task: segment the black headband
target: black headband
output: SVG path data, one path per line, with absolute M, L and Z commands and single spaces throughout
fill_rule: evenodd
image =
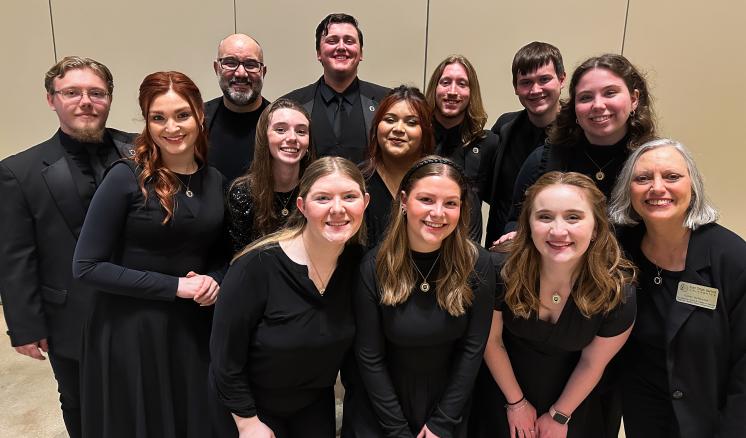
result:
M 399 187 L 399 191 L 402 191 L 406 183 L 408 183 L 414 173 L 421 168 L 428 165 L 433 164 L 440 164 L 447 165 L 455 169 L 462 179 L 466 179 L 462 169 L 456 163 L 449 159 L 440 157 L 435 158 L 429 158 L 421 160 L 415 163 L 405 174 Z

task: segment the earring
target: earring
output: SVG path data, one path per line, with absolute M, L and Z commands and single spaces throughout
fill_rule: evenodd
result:
M 576 124 L 580 125 L 579 124 L 579 122 L 577 118 L 576 119 Z
M 406 208 L 402 205 L 400 210 L 402 215 L 402 216 L 406 216 L 407 212 L 406 213 Z
M 634 118 L 636 115 L 636 110 L 632 110 L 630 113 L 630 118 Z

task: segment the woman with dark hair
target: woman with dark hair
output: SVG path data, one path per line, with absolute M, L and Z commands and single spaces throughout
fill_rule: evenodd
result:
M 310 144 L 310 118 L 305 110 L 296 102 L 286 99 L 278 99 L 265 109 L 258 120 L 253 160 L 247 174 L 233 181 L 228 191 L 227 198 L 229 217 L 229 235 L 232 251 L 238 252 L 254 240 L 278 230 L 287 220 L 291 212 L 295 210 L 295 200 L 297 196 L 298 182 L 308 164 L 313 160 Z
M 560 111 L 554 124 L 550 129 L 546 144 L 532 152 L 523 164 L 515 183 L 513 195 L 513 205 L 505 231 L 509 233 L 502 236 L 495 244 L 500 243 L 513 237 L 515 224 L 525 192 L 544 173 L 555 170 L 578 172 L 589 176 L 608 199 L 617 176 L 630 152 L 656 135 L 651 96 L 644 75 L 622 55 L 606 54 L 585 61 L 573 72 L 569 88 L 569 99 L 562 102 Z
M 718 214 L 705 195 L 703 179 L 691 155 L 683 145 L 670 139 L 658 139 L 644 144 L 632 153 L 619 176 L 610 209 L 611 220 L 620 226 L 620 241 L 640 270 L 637 322 L 621 356 L 623 408 L 625 432 L 628 437 L 660 437 L 683 438 L 746 436 L 746 257 L 746 244 L 742 238 L 716 223 Z
M 81 384 L 84 435 L 92 437 L 167 437 L 210 437 L 206 385 L 209 337 L 213 304 L 219 291 L 220 270 L 226 260 L 221 243 L 223 224 L 222 177 L 218 171 L 206 165 L 207 140 L 203 122 L 203 102 L 198 88 L 187 76 L 177 72 L 158 72 L 146 76 L 140 87 L 139 102 L 146 126 L 135 142 L 135 156 L 112 166 L 93 198 L 80 234 L 73 261 L 73 276 L 99 290 L 92 313 L 85 326 L 82 355 Z
M 423 94 L 415 87 L 402 85 L 391 90 L 380 103 L 373 120 L 371 127 L 367 161 L 363 164 L 363 172 L 371 199 L 371 206 L 366 211 L 366 224 L 368 231 L 367 245 L 373 247 L 383 239 L 385 230 L 389 222 L 392 203 L 397 194 L 397 190 L 403 176 L 418 159 L 434 152 L 435 144 L 432 122 L 432 112 Z
M 609 225 L 604 197 L 591 179 L 578 173 L 563 173 L 554 171 L 543 175 L 526 193 L 515 239 L 510 244 L 510 251 L 502 266 L 489 340 L 485 352 L 485 361 L 499 389 L 488 390 L 486 381 L 479 396 L 474 402 L 493 415 L 474 418 L 479 425 L 473 437 L 602 437 L 606 428 L 605 415 L 599 403 L 596 387 L 607 365 L 628 338 L 635 318 L 634 267 L 623 256 Z
M 299 183 L 296 207 L 285 228 L 250 245 L 237 255 L 227 273 L 216 309 L 211 340 L 210 388 L 220 405 L 213 413 L 221 437 L 292 438 L 300 437 L 333 438 L 335 434 L 334 384 L 343 359 L 352 344 L 355 328 L 352 312 L 351 292 L 361 256 L 365 232 L 363 220 L 368 197 L 362 175 L 350 161 L 337 157 L 325 157 L 310 163 Z
M 468 403 L 475 377 L 480 365 L 489 328 L 495 281 L 495 272 L 488 253 L 469 239 L 467 225 L 469 189 L 462 171 L 451 160 L 429 155 L 416 163 L 403 177 L 397 191 L 395 214 L 377 251 L 371 251 L 362 261 L 360 280 L 354 296 L 357 331 L 355 346 L 356 357 L 369 403 L 358 403 L 351 415 L 351 437 L 467 437 Z

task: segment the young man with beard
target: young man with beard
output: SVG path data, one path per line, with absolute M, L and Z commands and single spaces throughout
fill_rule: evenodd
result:
M 492 246 L 499 237 L 503 235 L 511 205 L 514 183 L 522 164 L 532 151 L 543 144 L 547 137 L 547 129 L 554 121 L 560 109 L 560 96 L 566 75 L 560 51 L 553 45 L 542 42 L 532 42 L 519 49 L 513 58 L 512 73 L 514 91 L 524 109 L 520 111 L 505 113 L 498 118 L 491 130 L 499 136 L 499 145 L 494 155 L 490 158 L 492 171 L 491 180 L 485 184 L 483 196 L 490 205 L 489 216 L 486 233 L 486 247 Z
M 217 168 L 229 182 L 247 171 L 253 158 L 256 125 L 261 113 L 270 102 L 261 95 L 263 83 L 267 68 L 263 63 L 263 50 L 256 40 L 244 34 L 233 34 L 222 40 L 218 47 L 218 56 L 213 65 L 223 95 L 205 103 L 205 123 L 208 129 L 210 147 L 208 156 L 209 164 Z
M 364 158 L 368 143 L 368 135 L 374 114 L 380 101 L 389 92 L 387 88 L 357 79 L 358 64 L 363 60 L 363 36 L 356 19 L 349 15 L 341 13 L 333 13 L 324 18 L 316 29 L 316 45 L 317 57 L 323 68 L 323 75 L 319 80 L 309 85 L 291 92 L 283 97 L 298 101 L 312 116 L 312 143 L 316 149 L 317 156 L 341 156 L 359 164 Z
M 80 385 L 79 375 L 82 328 L 91 307 L 94 291 L 73 281 L 71 266 L 74 250 L 89 204 L 109 165 L 120 158 L 134 155 L 133 135 L 105 127 L 111 104 L 113 87 L 112 75 L 106 66 L 92 59 L 70 56 L 61 60 L 46 73 L 47 103 L 59 118 L 59 129 L 49 140 L 0 161 L 0 197 L 3 201 L 4 211 L 0 218 L 0 267 L 0 287 L 11 343 L 18 353 L 43 361 L 48 354 L 58 386 L 64 421 L 71 438 L 81 437 Z
M 436 154 L 450 158 L 463 168 L 466 175 L 470 180 L 475 191 L 473 195 L 470 222 L 470 237 L 476 241 L 481 241 L 482 227 L 481 204 L 484 199 L 481 195 L 482 188 L 491 178 L 492 168 L 485 165 L 495 153 L 498 141 L 497 135 L 488 130 L 483 129 L 488 118 L 482 102 L 480 86 L 475 69 L 468 59 L 461 55 L 451 55 L 442 61 L 435 69 L 430 79 L 426 92 L 427 102 L 433 110 L 433 122 L 436 144 Z

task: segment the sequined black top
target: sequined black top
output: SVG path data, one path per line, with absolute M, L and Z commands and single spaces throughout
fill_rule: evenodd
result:
M 230 188 L 227 197 L 227 205 L 229 222 L 228 227 L 228 234 L 232 252 L 237 252 L 253 241 L 269 232 L 277 231 L 284 226 L 288 218 L 296 208 L 295 197 L 297 192 L 297 188 L 287 192 L 275 192 L 274 207 L 276 221 L 274 229 L 263 232 L 255 229 L 254 214 L 254 207 L 250 189 L 247 184 L 237 184 Z

